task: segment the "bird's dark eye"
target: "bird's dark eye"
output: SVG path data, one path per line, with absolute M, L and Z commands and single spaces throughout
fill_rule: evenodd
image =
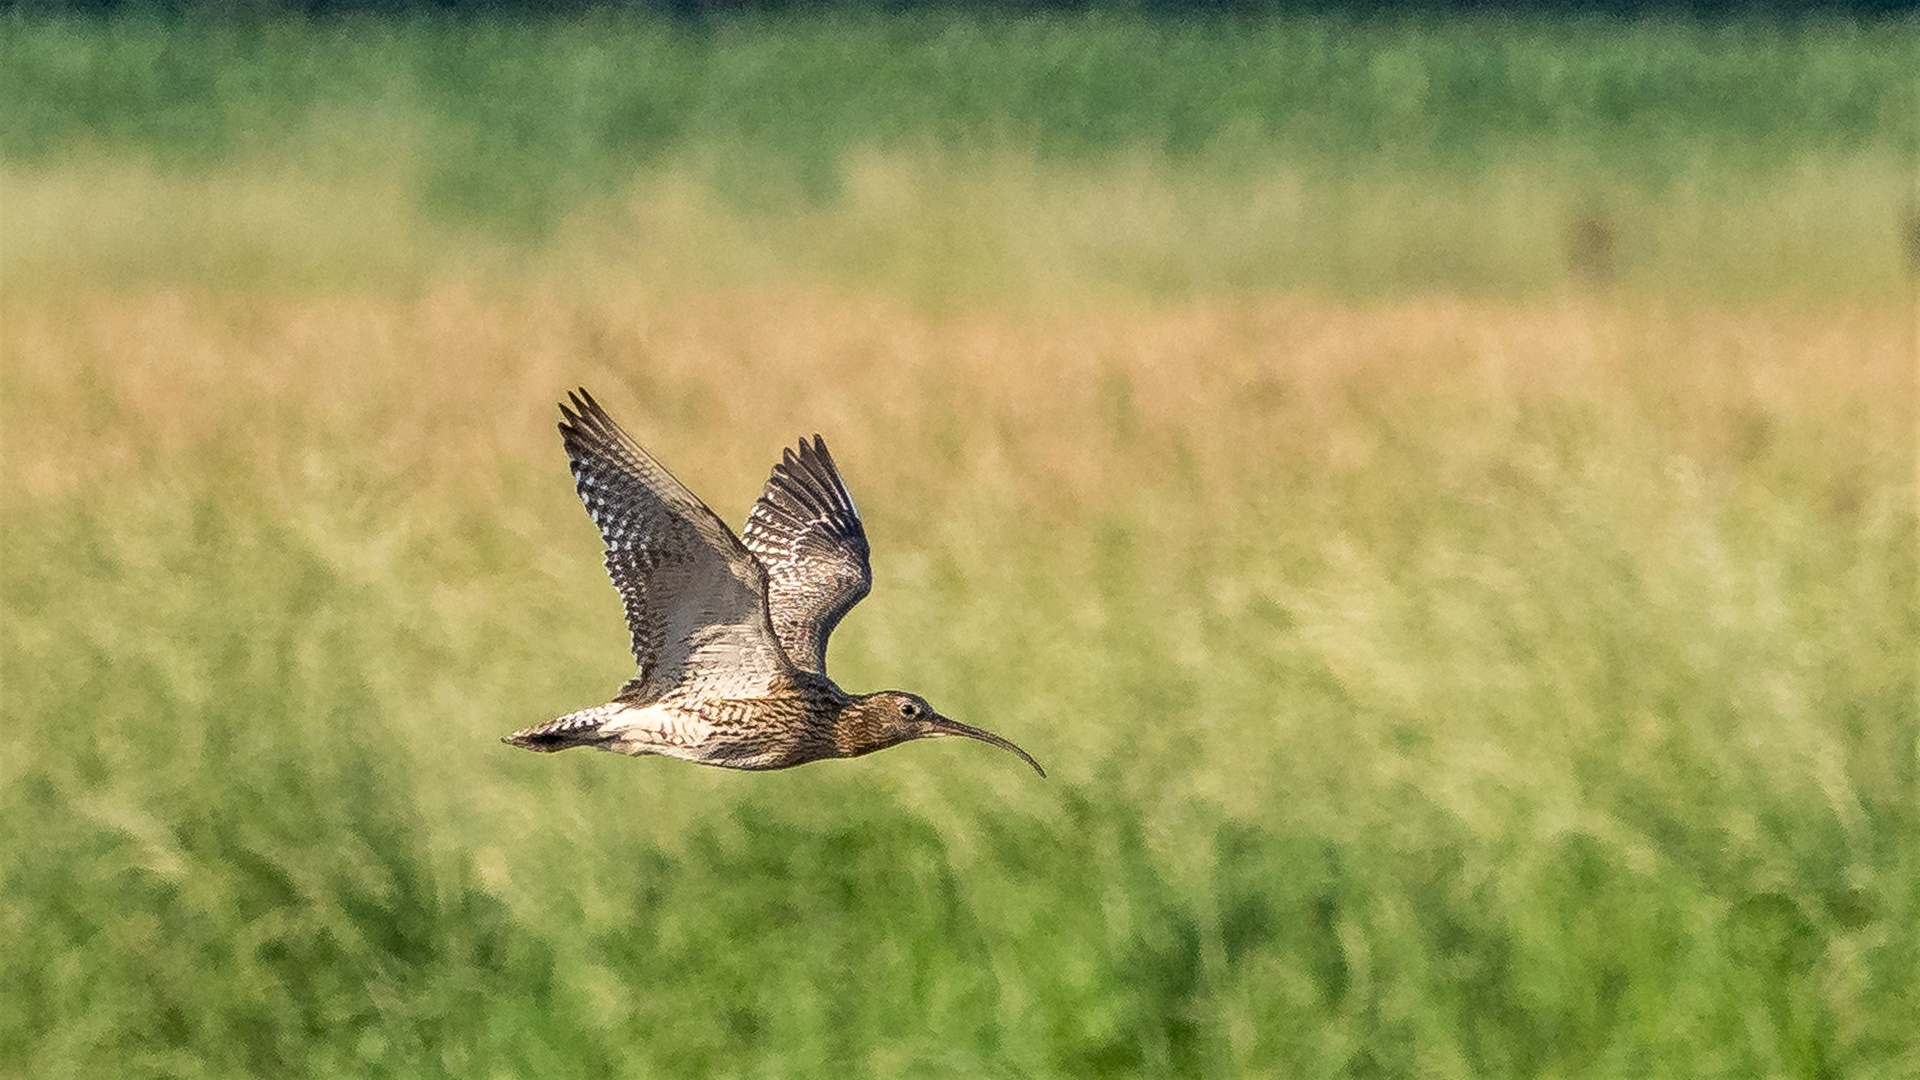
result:
M 911 719 L 917 716 L 920 712 L 920 706 L 916 703 L 911 701 L 901 702 L 900 711 L 903 717 Z

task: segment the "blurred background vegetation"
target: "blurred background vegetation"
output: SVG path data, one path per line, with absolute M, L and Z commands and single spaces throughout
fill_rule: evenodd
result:
M 125 10 L 93 16 L 15 6 L 0 21 L 0 818 L 0 1074 L 23 1076 L 1910 1076 L 1920 1073 L 1920 781 L 1914 476 L 1919 25 L 1857 16 L 1618 17 L 1475 13 L 764 10 L 676 19 L 641 9 L 470 15 Z M 495 737 L 605 697 L 629 671 L 621 619 L 553 433 L 555 397 L 581 383 L 735 524 L 784 444 L 817 429 L 834 445 L 875 541 L 876 591 L 836 635 L 833 670 L 850 689 L 904 686 L 1035 751 L 1050 781 L 981 746 L 934 744 L 764 776 L 581 753 L 537 759 Z

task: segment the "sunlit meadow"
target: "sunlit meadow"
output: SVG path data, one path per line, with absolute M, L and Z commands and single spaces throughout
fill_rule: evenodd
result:
M 1051 19 L 756 19 L 692 28 L 636 21 L 143 23 L 8 18 L 0 64 L 0 821 L 0 1075 L 35 1076 L 1912 1076 L 1920 1072 L 1920 759 L 1916 758 L 1915 346 L 1912 25 L 1295 21 L 1170 23 L 1091 15 Z M 875 591 L 836 632 L 831 667 L 848 688 L 905 687 L 1034 751 L 1050 780 L 977 743 L 937 742 L 762 776 L 577 752 L 547 759 L 499 745 L 499 734 L 604 699 L 631 671 L 618 605 L 559 453 L 554 400 L 582 384 L 735 526 L 784 444 L 818 430 L 832 443 L 874 540 Z

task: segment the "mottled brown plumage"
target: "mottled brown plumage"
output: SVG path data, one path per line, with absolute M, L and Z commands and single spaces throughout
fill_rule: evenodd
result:
M 857 756 L 919 738 L 957 734 L 990 743 L 1018 755 L 1044 776 L 1035 759 L 1001 736 L 942 717 L 918 696 L 896 690 L 850 696 L 825 675 L 825 648 L 833 628 L 872 586 L 868 544 L 858 513 L 820 436 L 783 455 L 748 520 L 743 540 L 622 430 L 583 388 L 562 405 L 561 432 L 579 495 L 606 542 L 608 574 L 623 600 L 638 671 L 612 701 L 506 736 L 503 741 L 535 751 L 552 751 L 582 746 L 635 755 L 655 754 L 738 769 L 779 769 L 827 758 Z

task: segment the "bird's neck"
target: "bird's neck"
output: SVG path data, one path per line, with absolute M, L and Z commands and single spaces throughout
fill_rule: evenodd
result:
M 889 715 L 883 708 L 877 708 L 865 698 L 846 695 L 836 687 L 841 703 L 836 710 L 831 733 L 838 757 L 855 757 L 893 746 L 905 740 L 906 736 L 897 726 L 888 723 Z

